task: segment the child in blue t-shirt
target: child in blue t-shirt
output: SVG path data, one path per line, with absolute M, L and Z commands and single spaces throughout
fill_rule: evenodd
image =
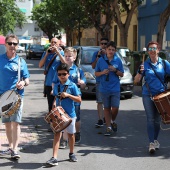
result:
M 68 132 L 69 145 L 70 149 L 69 158 L 71 162 L 77 162 L 77 159 L 74 153 L 74 149 L 75 139 L 74 134 L 76 131 L 75 127 L 76 115 L 75 111 L 74 102 L 81 102 L 81 93 L 76 84 L 71 81 L 68 79 L 69 75 L 69 66 L 66 64 L 62 64 L 58 66 L 57 71 L 59 82 L 56 84 L 55 85 L 53 89 L 53 95 L 56 96 L 60 93 L 60 97 L 58 97 L 57 96 L 56 101 L 54 101 L 54 105 L 57 106 L 61 105 L 68 115 L 72 118 L 72 123 L 66 128 L 67 134 Z M 46 162 L 47 165 L 51 165 L 53 166 L 58 165 L 57 157 L 58 153 L 59 145 L 61 136 L 61 132 L 54 134 L 53 149 L 53 156 L 50 160 Z M 67 88 L 65 92 L 62 90 L 64 90 L 67 85 Z

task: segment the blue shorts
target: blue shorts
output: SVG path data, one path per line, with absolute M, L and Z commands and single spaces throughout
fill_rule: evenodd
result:
M 98 103 L 102 103 L 102 97 L 100 92 L 99 91 L 99 83 L 96 83 L 96 102 Z
M 76 122 L 80 121 L 80 105 L 75 105 L 75 106 L 76 118 L 77 116 Z
M 103 104 L 105 109 L 106 108 L 111 108 L 112 107 L 119 108 L 120 102 L 120 92 L 113 92 L 109 93 L 101 93 Z
M 22 115 L 23 103 L 23 99 L 21 99 L 21 105 L 19 109 L 16 113 L 9 117 L 6 117 L 2 116 L 2 123 L 14 122 L 21 123 Z

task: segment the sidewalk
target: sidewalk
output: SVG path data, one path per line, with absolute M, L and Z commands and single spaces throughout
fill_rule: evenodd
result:
M 27 146 L 28 145 L 30 145 L 37 142 L 38 138 L 38 134 L 36 133 L 31 131 L 28 126 L 22 125 L 21 126 L 21 134 L 20 138 L 19 147 L 20 150 Z M 1 123 L 0 122 L 0 150 L 4 150 L 8 147 L 8 143 L 5 131 L 5 125 Z M 1 122 L 1 118 L 0 121 Z

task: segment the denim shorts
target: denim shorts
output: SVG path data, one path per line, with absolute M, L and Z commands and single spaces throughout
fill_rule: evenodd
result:
M 73 119 L 72 117 L 72 122 L 71 123 L 66 129 L 67 133 L 72 134 L 74 134 L 76 131 L 75 123 L 76 121 L 76 117 L 74 117 Z
M 99 83 L 96 83 L 96 103 L 102 103 L 102 97 L 100 92 L 99 91 Z
M 16 113 L 9 117 L 3 117 L 2 115 L 2 123 L 14 122 L 21 123 L 22 115 L 23 103 L 23 99 L 21 99 L 21 105 L 19 109 Z
M 101 93 L 103 104 L 105 109 L 106 108 L 111 108 L 112 107 L 119 108 L 120 102 L 120 92 L 113 92 L 109 93 Z
M 76 118 L 77 116 L 76 122 L 80 121 L 80 105 L 75 105 L 75 106 Z

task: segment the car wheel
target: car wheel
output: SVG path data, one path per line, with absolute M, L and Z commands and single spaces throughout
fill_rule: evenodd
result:
M 22 49 L 21 51 L 20 49 L 19 53 L 23 53 Z
M 133 95 L 131 94 L 129 95 L 125 95 L 125 98 L 128 99 L 132 98 Z

